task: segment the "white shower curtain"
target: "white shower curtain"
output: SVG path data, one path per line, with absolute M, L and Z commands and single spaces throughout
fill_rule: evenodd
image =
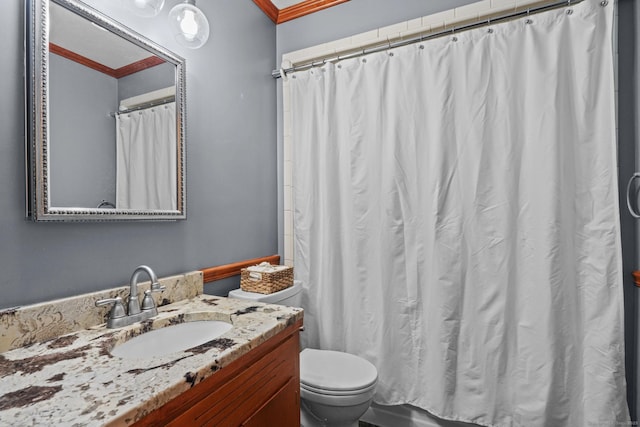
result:
M 177 210 L 177 159 L 175 102 L 166 104 L 128 113 L 116 115 L 116 205 L 118 209 Z
M 620 233 L 618 215 L 612 35 L 613 4 L 602 7 L 597 0 L 586 0 L 568 12 L 563 9 L 474 30 L 293 74 L 289 80 L 293 118 L 294 254 L 296 277 L 303 281 L 307 346 L 352 352 L 372 361 L 380 371 L 375 401 L 382 404 L 411 404 L 444 418 L 494 426 L 567 427 L 627 425 L 625 386 Z

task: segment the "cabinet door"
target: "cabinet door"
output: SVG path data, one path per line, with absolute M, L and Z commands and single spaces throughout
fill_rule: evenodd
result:
M 300 427 L 299 397 L 299 383 L 296 379 L 292 378 L 261 408 L 249 418 L 246 422 L 241 425 L 244 427 L 271 427 L 275 426 L 284 427 Z
M 297 322 L 223 368 L 136 423 L 137 427 L 145 426 L 208 427 L 237 427 L 245 425 L 248 419 L 255 418 L 249 426 L 280 427 L 299 427 L 299 330 L 302 322 Z

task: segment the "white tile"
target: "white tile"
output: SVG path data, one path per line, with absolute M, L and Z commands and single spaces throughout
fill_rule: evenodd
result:
M 478 12 L 472 9 L 460 8 L 456 8 L 454 11 L 455 18 L 451 21 L 448 21 L 447 24 L 448 26 L 457 24 L 461 22 L 472 20 L 478 20 L 479 16 Z
M 397 38 L 400 32 L 408 30 L 407 21 L 398 24 L 392 25 L 378 29 L 378 34 L 379 38 L 383 39 L 392 38 Z
M 422 29 L 423 29 L 422 20 L 421 16 L 420 18 L 413 19 L 409 21 L 407 21 L 407 30 Z
M 285 234 L 284 239 L 284 243 L 285 259 L 292 260 L 294 259 L 294 252 L 293 247 L 294 249 L 293 240 L 294 240 L 292 235 L 290 234 Z
M 467 5 L 459 7 L 454 9 L 454 13 L 458 16 L 469 16 L 474 14 L 479 15 L 485 13 L 489 11 L 491 7 L 491 0 L 484 0 L 472 3 Z
M 381 37 L 377 44 L 381 45 L 386 43 L 390 43 L 394 41 L 399 39 L 401 34 L 400 32 L 396 32 L 394 33 L 389 33 L 384 35 L 384 37 Z
M 551 0 L 516 0 L 516 7 L 520 9 L 525 8 L 528 6 L 536 5 L 537 6 L 543 5 L 546 3 L 553 3 L 553 1 Z
M 500 8 L 512 6 L 510 7 L 514 8 L 516 7 L 516 0 L 491 0 L 490 3 L 491 3 L 490 7 L 493 9 L 494 8 Z
M 284 185 L 287 186 L 291 186 L 292 184 L 292 162 L 290 161 L 285 161 L 284 164 L 284 172 L 283 170 L 284 176 Z
M 408 39 L 414 37 L 420 36 L 420 35 L 428 33 L 431 29 L 430 25 L 429 27 L 422 27 L 408 30 L 399 34 L 399 39 L 401 40 Z
M 516 0 L 491 0 L 491 9 L 514 9 L 517 7 Z
M 284 201 L 283 206 L 284 204 L 284 211 L 292 211 L 293 209 L 292 196 L 292 187 L 290 186 L 284 186 L 283 199 Z
M 359 34 L 351 37 L 351 46 L 362 46 L 371 44 L 375 43 L 379 40 L 378 33 L 378 29 Z
M 283 159 L 285 162 L 294 160 L 292 158 L 292 138 L 290 134 L 289 135 L 285 134 L 283 140 Z
M 514 11 L 518 8 L 515 1 L 510 0 L 506 1 L 496 4 L 492 3 L 492 6 L 488 14 L 494 16 L 501 15 L 505 15 Z
M 291 211 L 284 211 L 284 227 L 285 233 L 292 233 L 293 231 L 293 212 Z M 286 241 L 285 244 L 286 246 Z
M 288 60 L 295 64 L 314 59 L 334 53 L 330 46 L 325 43 L 325 44 L 318 45 L 302 49 L 288 54 L 287 57 Z
M 445 28 L 449 28 L 454 25 L 453 21 L 444 21 L 437 24 L 431 24 L 431 32 L 437 32 L 447 29 Z
M 347 37 L 349 38 L 345 38 L 338 40 L 326 43 L 327 47 L 328 50 L 332 50 L 334 53 L 350 49 L 352 46 L 352 37 Z
M 422 25 L 426 27 L 430 27 L 433 31 L 444 27 L 446 22 L 450 22 L 455 19 L 454 9 L 449 10 L 445 11 L 423 17 L 422 20 Z

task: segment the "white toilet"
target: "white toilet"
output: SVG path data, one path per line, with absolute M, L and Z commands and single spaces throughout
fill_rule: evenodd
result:
M 374 365 L 362 358 L 348 353 L 327 350 L 305 349 L 300 353 L 301 427 L 325 426 L 330 427 L 357 427 L 359 418 L 366 412 L 372 400 L 377 380 L 377 371 Z M 292 287 L 270 294 L 263 294 L 248 292 L 238 289 L 229 292 L 228 297 L 282 305 L 300 307 L 302 283 L 296 280 Z

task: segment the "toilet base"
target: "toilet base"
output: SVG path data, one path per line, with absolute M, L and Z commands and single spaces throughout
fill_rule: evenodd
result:
M 301 427 L 359 427 L 359 417 L 366 412 L 371 402 L 370 400 L 355 407 L 343 407 L 333 406 L 331 407 L 313 402 L 309 403 L 314 406 L 315 413 L 323 413 L 330 414 L 332 420 L 321 420 L 307 407 L 308 403 L 302 398 L 300 402 L 301 423 Z M 353 420 L 353 415 L 357 415 L 357 419 Z M 348 421 L 344 418 L 351 419 Z

